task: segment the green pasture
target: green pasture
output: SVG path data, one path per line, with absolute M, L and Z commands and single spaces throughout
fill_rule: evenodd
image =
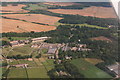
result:
M 94 28 L 103 29 L 107 29 L 109 28 L 97 26 L 95 25 L 83 24 L 66 24 L 57 22 L 57 23 L 54 24 L 57 26 L 62 25 L 66 25 L 75 26 L 73 25 L 78 26 L 85 27 L 83 26 Z
M 71 61 L 72 64 L 76 66 L 79 70 L 79 72 L 85 76 L 87 78 L 113 78 L 105 72 L 93 65 L 83 59 L 75 59 Z

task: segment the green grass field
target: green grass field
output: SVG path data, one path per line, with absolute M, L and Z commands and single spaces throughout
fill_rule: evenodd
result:
M 48 5 L 42 4 L 29 4 L 29 7 L 27 9 L 31 10 L 42 9 L 47 9 Z
M 5 55 L 5 56 L 9 54 L 9 51 L 13 48 L 10 47 L 6 47 L 8 48 L 3 48 L 2 51 L 3 55 Z
M 16 40 L 25 40 L 29 38 L 27 37 L 11 37 L 11 39 Z
M 9 37 L 11 38 L 6 37 L 2 37 L 2 40 L 9 41 L 13 40 L 11 41 L 20 40 L 25 40 L 30 38 L 28 37 Z
M 109 28 L 97 26 L 95 25 L 83 24 L 65 24 L 57 22 L 57 23 L 54 24 L 57 26 L 62 25 L 66 25 L 75 26 L 73 25 L 84 27 L 84 26 L 94 28 L 103 29 L 107 29 Z
M 28 66 L 25 70 L 25 68 L 11 68 L 9 73 L 8 74 L 8 78 L 27 78 L 28 76 L 29 80 L 31 78 L 49 78 L 48 74 L 47 76 L 47 71 L 52 70 L 50 69 L 54 68 L 54 64 L 53 61 L 55 60 L 51 60 L 45 59 L 44 62 L 42 62 L 38 59 L 33 58 L 35 59 L 32 61 L 24 60 L 20 59 L 22 60 L 13 60 L 13 62 L 9 63 L 10 65 L 21 64 L 28 64 Z M 17 73 L 18 71 L 18 75 Z M 5 70 L 4 71 L 5 73 Z
M 22 56 L 31 54 L 34 49 L 29 46 L 31 45 L 25 45 L 23 46 L 15 47 L 8 53 L 6 54 L 9 56 L 16 55 L 20 55 L 18 54 L 22 55 Z M 4 50 L 4 49 L 3 48 L 3 50 Z
M 91 64 L 83 59 L 75 59 L 71 61 L 72 64 L 76 66 L 79 70 L 79 72 L 85 76 L 87 78 L 113 78 L 105 72 Z
M 25 68 L 11 68 L 9 73 L 7 77 L 10 78 L 27 78 L 26 72 Z
M 49 75 L 48 77 L 46 69 L 42 66 L 41 67 L 35 68 L 27 68 L 28 76 L 30 78 L 49 78 Z

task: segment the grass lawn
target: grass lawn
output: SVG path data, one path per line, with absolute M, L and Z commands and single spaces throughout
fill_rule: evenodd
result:
M 6 56 L 12 48 L 10 47 L 6 47 L 8 48 L 3 48 L 2 51 L 2 55 L 5 55 Z
M 13 60 L 13 62 L 10 62 L 9 65 L 15 65 L 19 64 L 19 61 L 17 60 Z
M 37 66 L 34 62 L 34 61 L 23 60 L 19 60 L 19 64 L 28 64 L 29 67 L 37 67 Z
M 100 59 L 90 58 L 85 58 L 86 61 L 94 65 L 98 64 L 99 63 L 103 62 L 104 61 Z
M 71 61 L 72 64 L 76 66 L 79 70 L 81 74 L 82 74 L 87 78 L 113 78 L 105 72 L 91 64 L 91 63 L 88 62 L 83 59 L 75 59 Z
M 67 24 L 56 22 L 58 23 L 55 23 L 56 26 L 63 25 L 72 25 L 70 26 L 76 25 L 77 27 L 77 25 L 82 27 L 86 26 L 87 27 L 95 28 L 102 29 L 107 29 L 109 28 L 97 26 L 95 25 L 83 24 Z
M 45 49 L 41 49 L 41 54 L 46 54 L 48 50 L 48 49 L 43 48 Z
M 49 75 L 48 77 L 46 69 L 42 66 L 41 67 L 35 68 L 27 68 L 28 76 L 30 78 L 49 78 Z
M 47 61 L 43 62 L 43 64 L 46 68 L 48 71 L 54 68 L 54 60 L 45 60 Z
M 25 68 L 11 68 L 9 73 L 7 77 L 10 78 L 27 78 L 27 76 Z
M 29 46 L 31 45 L 24 45 L 26 46 L 14 47 L 13 50 L 8 53 L 8 56 L 17 55 L 19 54 L 23 56 L 24 55 L 28 55 L 32 53 L 33 50 L 34 49 Z
M 7 70 L 6 67 L 2 67 L 4 68 L 0 68 L 0 74 L 4 74 L 6 71 Z

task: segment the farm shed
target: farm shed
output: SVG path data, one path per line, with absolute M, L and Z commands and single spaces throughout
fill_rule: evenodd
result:
M 57 50 L 57 48 L 49 48 L 48 53 L 49 54 L 55 54 Z
M 120 68 L 120 64 L 116 64 L 108 66 L 107 67 L 107 68 L 115 73 L 116 77 L 120 77 L 120 72 L 119 74 Z

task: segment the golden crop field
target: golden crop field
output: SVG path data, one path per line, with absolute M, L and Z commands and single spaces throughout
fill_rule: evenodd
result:
M 17 33 L 21 33 L 21 32 L 30 32 L 30 31 L 34 31 L 34 32 L 50 31 L 50 30 L 55 30 L 56 28 L 55 26 L 39 25 L 39 24 L 34 24 L 34 23 L 24 22 L 24 21 L 19 21 L 19 20 L 12 20 L 12 19 L 2 19 L 2 22 L 0 22 L 0 23 L 2 23 L 2 34 L 3 32 L 17 32 Z M 0 18 L 1 19 L 1 18 Z M 1 20 L 0 21 L 1 21 Z
M 46 24 L 53 25 L 61 19 L 62 19 L 62 18 L 51 16 L 40 14 L 10 14 L 6 15 L 1 15 L 3 16 L 11 18 L 17 18 L 15 19 L 25 20 L 30 22 L 34 22 Z
M 27 5 L 20 4 L 17 6 L 8 5 L 6 6 L 2 6 L 0 9 L 2 12 L 0 12 L 1 13 L 20 13 L 29 12 L 27 11 L 22 9 L 22 7 L 25 7 Z
M 117 17 L 113 8 L 103 7 L 98 7 L 93 6 L 79 10 L 71 9 L 51 9 L 47 10 L 50 11 L 54 13 L 67 14 L 77 15 L 78 13 L 78 15 L 87 16 L 93 16 L 91 17 L 95 16 L 93 17 L 106 18 L 116 18 Z

